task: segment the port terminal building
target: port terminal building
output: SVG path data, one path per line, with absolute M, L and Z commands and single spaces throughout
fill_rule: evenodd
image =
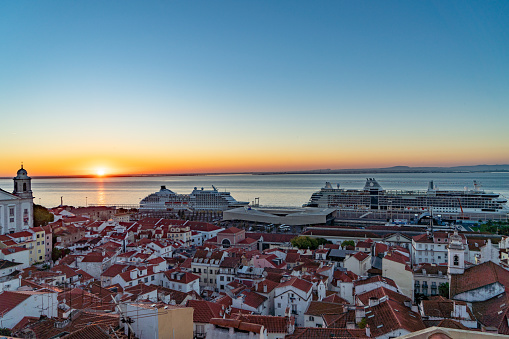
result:
M 331 208 L 320 208 L 308 207 L 292 209 L 260 208 L 244 207 L 237 208 L 231 209 L 223 212 L 223 221 L 244 221 L 269 224 L 285 224 L 291 226 L 295 226 L 325 224 L 331 224 L 337 216 L 337 209 Z

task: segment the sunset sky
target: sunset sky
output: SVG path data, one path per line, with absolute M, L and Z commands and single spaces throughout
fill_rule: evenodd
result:
M 110 174 L 231 172 L 382 167 L 398 165 L 419 166 L 443 166 L 509 163 L 509 1 L 135 1 L 16 1 L 0 2 L 0 176 L 13 176 L 22 161 L 31 175 L 55 175 Z

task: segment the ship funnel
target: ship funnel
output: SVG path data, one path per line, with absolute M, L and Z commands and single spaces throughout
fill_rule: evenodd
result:
M 166 188 L 166 186 L 165 185 L 161 185 L 161 190 L 165 190 Z
M 430 182 L 429 180 L 428 189 L 430 191 L 431 191 L 435 189 L 433 180 L 431 180 Z

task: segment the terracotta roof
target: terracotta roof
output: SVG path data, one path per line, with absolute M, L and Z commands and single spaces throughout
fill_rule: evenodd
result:
M 247 291 L 241 293 L 245 296 L 244 300 L 244 304 L 254 308 L 257 308 L 265 302 L 268 298 L 255 292 Z
M 350 338 L 358 338 L 367 339 L 366 332 L 364 329 L 357 329 L 335 328 L 299 328 L 301 327 L 295 329 L 294 333 L 285 337 L 287 339 L 308 339 L 331 338 L 345 339 Z
M 199 300 L 189 300 L 187 303 L 187 307 L 191 307 L 194 309 L 193 316 L 193 322 L 198 323 L 209 323 L 212 318 L 216 318 L 223 317 L 225 309 L 224 305 L 217 304 L 212 302 Z
M 280 333 L 284 334 L 288 333 L 288 329 L 290 325 L 294 322 L 292 318 L 281 316 L 257 315 L 237 314 L 234 318 L 241 321 L 250 323 L 255 324 L 263 325 L 268 333 Z
M 326 302 L 341 304 L 349 304 L 349 302 L 345 299 L 339 296 L 339 295 L 335 293 L 328 296 L 321 301 Z
M 102 273 L 101 275 L 107 277 L 114 277 L 119 274 L 123 272 L 123 270 L 127 268 L 129 266 L 127 265 L 118 264 L 114 264 L 111 266 Z
M 416 268 L 414 270 L 415 273 L 423 273 L 423 270 L 425 270 L 426 274 L 431 274 L 438 275 L 440 271 L 444 277 L 447 275 L 448 267 L 445 265 L 439 265 L 426 263 L 422 263 Z
M 231 227 L 227 229 L 220 232 L 218 233 L 224 233 L 222 234 L 229 233 L 234 234 L 244 231 L 240 229 L 235 227 Z
M 487 327 L 494 327 L 498 329 L 499 334 L 509 334 L 508 320 L 509 304 L 509 296 L 505 292 L 484 302 L 472 302 L 472 310 L 474 315 L 478 321 Z
M 391 286 L 395 288 L 397 288 L 397 286 L 395 282 L 391 279 L 386 277 L 379 276 L 375 276 L 362 280 L 358 280 L 354 282 L 354 286 L 359 286 L 371 283 L 375 283 L 377 282 L 384 283 Z
M 350 271 L 334 271 L 333 276 L 334 279 L 344 282 L 353 282 L 353 281 L 358 279 L 358 276 L 354 273 Z
M 258 283 L 254 290 L 259 293 L 270 293 L 273 290 L 278 286 L 278 283 L 274 281 L 270 280 L 266 278 L 266 279 Z M 266 292 L 265 291 L 264 286 L 266 286 Z
M 21 293 L 17 292 L 9 291 L 4 291 L 4 292 L 0 294 L 0 316 L 2 316 L 13 309 L 22 302 L 30 297 L 30 294 Z
M 328 302 L 318 301 L 311 301 L 311 302 L 308 307 L 304 314 L 309 315 L 322 316 L 320 315 L 327 314 L 340 314 L 344 313 L 344 306 L 340 304 Z
M 418 331 L 424 329 L 425 326 L 419 314 L 410 310 L 410 309 L 390 299 L 389 300 L 382 302 L 375 306 L 369 307 L 366 311 L 366 320 L 370 327 L 372 336 L 378 337 L 395 330 L 402 329 L 412 332 Z
M 288 253 L 285 260 L 287 264 L 288 263 L 297 263 L 300 259 L 300 254 L 298 253 Z
M 92 252 L 88 254 L 83 258 L 82 262 L 101 262 L 107 257 L 105 256 L 104 256 L 100 253 Z
M 100 326 L 93 324 L 84 327 L 76 331 L 62 337 L 62 339 L 87 339 L 91 338 L 98 339 L 110 339 L 110 336 L 102 330 Z
M 233 319 L 214 318 L 210 320 L 210 323 L 215 325 L 217 326 L 229 328 L 235 328 L 239 330 L 240 331 L 244 331 L 256 333 L 262 333 L 264 329 L 263 325 L 249 323 L 234 319 Z
M 224 268 L 233 268 L 239 265 L 241 260 L 241 258 L 237 257 L 225 257 L 220 264 L 219 267 Z
M 310 283 L 304 280 L 300 279 L 296 277 L 293 277 L 289 280 L 281 283 L 276 287 L 279 288 L 288 286 L 292 286 L 307 293 L 312 289 L 313 284 Z
M 176 282 L 184 284 L 188 284 L 201 278 L 199 276 L 189 272 L 183 271 L 177 269 L 173 269 L 164 272 L 165 277 L 170 281 Z
M 369 255 L 363 252 L 357 252 L 353 257 L 359 261 L 363 261 L 368 258 Z
M 499 283 L 503 286 L 509 286 L 509 272 L 500 266 L 490 261 L 486 262 L 466 269 L 462 275 L 451 275 L 450 289 L 451 293 L 451 298 L 458 294 L 476 289 L 490 284 Z
M 411 299 L 399 293 L 393 291 L 384 287 L 379 287 L 372 290 L 361 294 L 356 297 L 364 306 L 369 306 L 369 299 L 372 298 L 380 299 L 386 296 L 390 299 L 395 301 L 403 305 L 406 302 L 411 301 Z

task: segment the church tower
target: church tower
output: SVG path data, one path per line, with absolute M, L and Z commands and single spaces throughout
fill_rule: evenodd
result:
M 450 238 L 448 249 L 448 275 L 459 274 L 463 274 L 465 269 L 464 256 L 465 254 L 464 249 L 464 245 L 461 236 L 460 237 L 456 228 L 453 235 Z
M 17 176 L 13 178 L 14 182 L 14 189 L 13 194 L 21 198 L 33 198 L 31 187 L 31 178 L 27 176 L 27 171 L 23 168 L 22 164 L 21 167 L 17 172 Z

